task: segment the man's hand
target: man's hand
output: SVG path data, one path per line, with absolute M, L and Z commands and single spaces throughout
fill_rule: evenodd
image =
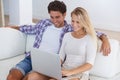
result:
M 100 51 L 101 53 L 102 51 L 104 56 L 108 56 L 110 54 L 111 50 L 110 44 L 108 38 L 104 35 L 101 36 L 102 43 Z

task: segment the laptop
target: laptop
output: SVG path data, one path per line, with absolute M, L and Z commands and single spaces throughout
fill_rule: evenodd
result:
M 43 51 L 42 51 L 38 49 L 33 48 L 31 51 L 32 68 L 34 72 L 35 71 L 36 71 L 47 76 L 54 78 L 58 80 L 61 80 L 62 76 L 61 71 L 61 63 L 59 55 L 54 53 L 50 53 Z

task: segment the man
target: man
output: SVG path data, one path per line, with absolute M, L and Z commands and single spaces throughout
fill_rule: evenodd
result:
M 55 1 L 57 0 L 50 2 L 50 4 L 48 6 L 48 12 L 50 16 L 50 19 L 41 20 L 39 23 L 33 26 L 34 25 L 26 25 L 18 27 L 16 26 L 11 27 L 19 30 L 28 35 L 36 35 L 35 40 L 33 46 L 35 48 L 41 49 L 47 51 L 45 52 L 58 53 L 62 42 L 62 37 L 63 39 L 64 34 L 70 31 L 72 31 L 71 25 L 67 24 L 68 23 L 64 20 L 66 15 L 66 6 L 63 2 L 59 1 Z M 22 80 L 26 74 L 32 70 L 30 54 L 30 52 L 25 52 L 26 54 L 26 56 L 24 60 L 23 60 L 19 63 L 13 68 L 11 69 L 9 74 L 7 78 L 7 80 Z M 104 55 L 108 55 L 110 51 L 110 47 L 107 37 L 103 34 L 99 32 L 97 32 L 97 36 L 101 39 L 103 43 L 102 42 L 102 46 L 101 50 L 102 49 L 104 53 Z M 33 75 L 32 77 L 34 77 Z M 44 80 L 46 80 L 45 78 Z

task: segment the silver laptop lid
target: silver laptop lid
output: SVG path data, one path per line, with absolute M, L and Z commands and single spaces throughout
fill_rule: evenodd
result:
M 62 76 L 61 71 L 61 64 L 59 55 L 54 53 L 50 53 L 43 51 L 42 51 L 38 49 L 33 48 L 31 51 L 31 56 L 32 64 L 32 68 L 33 70 L 45 75 L 49 76 L 50 77 L 57 78 L 55 79 L 61 80 Z

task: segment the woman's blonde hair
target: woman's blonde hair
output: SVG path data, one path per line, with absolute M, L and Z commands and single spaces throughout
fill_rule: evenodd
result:
M 73 14 L 77 16 L 78 16 L 78 17 L 80 20 L 80 25 L 84 28 L 87 33 L 88 34 L 92 36 L 96 46 L 97 48 L 97 38 L 96 33 L 92 24 L 91 23 L 90 19 L 87 12 L 84 8 L 80 7 L 78 7 L 74 9 L 71 13 L 71 18 Z

